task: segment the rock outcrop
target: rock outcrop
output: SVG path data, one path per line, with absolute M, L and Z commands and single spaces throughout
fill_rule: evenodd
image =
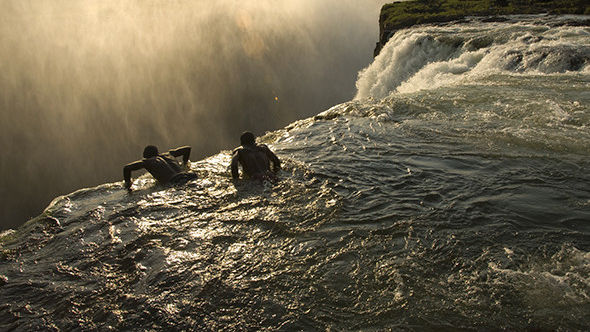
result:
M 374 51 L 374 56 L 378 55 L 383 47 L 396 31 L 419 24 L 460 22 L 468 17 L 483 16 L 492 21 L 498 21 L 507 20 L 501 15 L 532 14 L 540 14 L 544 13 L 552 15 L 570 14 L 585 15 L 590 15 L 590 3 L 586 0 L 455 0 L 414 0 L 416 1 L 393 2 L 382 7 L 379 19 L 379 38 Z

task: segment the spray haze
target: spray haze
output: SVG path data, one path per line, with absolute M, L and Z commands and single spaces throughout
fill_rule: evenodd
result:
M 267 130 L 276 129 L 302 117 L 313 115 L 332 105 L 352 98 L 357 71 L 371 62 L 371 50 L 377 35 L 378 11 L 384 1 L 190 1 L 53 1 L 7 1 L 0 3 L 0 66 L 1 144 L 3 155 L 1 162 L 1 228 L 14 227 L 40 212 L 53 197 L 83 187 L 121 179 L 121 165 L 140 157 L 141 149 L 147 144 L 155 144 L 164 149 L 185 144 L 193 146 L 192 160 L 235 146 L 241 131 L 248 129 L 260 134 Z

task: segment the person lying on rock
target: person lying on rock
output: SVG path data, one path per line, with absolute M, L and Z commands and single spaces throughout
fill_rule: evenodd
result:
M 176 158 L 182 156 L 184 166 L 186 167 L 189 160 L 191 150 L 191 146 L 185 146 L 170 150 L 164 153 L 159 154 L 157 147 L 153 145 L 149 145 L 144 148 L 143 159 L 129 164 L 125 165 L 123 170 L 126 190 L 131 191 L 131 172 L 142 169 L 146 169 L 159 183 L 164 184 L 172 183 L 173 184 L 181 184 L 197 177 L 197 174 L 184 172 Z

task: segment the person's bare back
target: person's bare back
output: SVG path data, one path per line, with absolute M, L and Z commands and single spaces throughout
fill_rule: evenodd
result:
M 275 173 L 280 169 L 280 161 L 276 155 L 264 144 L 256 144 L 254 136 L 252 133 L 247 132 L 242 135 L 241 140 L 242 146 L 234 150 L 231 165 L 232 178 L 235 180 L 239 179 L 238 164 L 242 166 L 243 172 L 248 178 L 260 180 L 269 180 L 276 183 L 276 177 Z M 271 170 L 271 161 L 272 163 L 274 174 Z
M 176 158 L 182 156 L 184 165 L 187 165 L 189 159 L 191 148 L 186 146 L 170 150 L 168 152 L 160 154 L 155 146 L 147 146 L 144 151 L 143 159 L 126 165 L 124 168 L 124 173 L 125 187 L 129 190 L 131 190 L 131 172 L 136 170 L 145 169 L 160 183 L 165 184 L 171 182 L 177 183 L 177 180 L 189 180 L 196 177 L 195 174 L 183 172 L 181 167 Z
M 142 160 L 144 168 L 157 180 L 161 183 L 168 183 L 174 176 L 178 174 L 182 171 L 180 166 L 178 162 L 168 153 L 164 153 L 154 157 L 148 158 Z

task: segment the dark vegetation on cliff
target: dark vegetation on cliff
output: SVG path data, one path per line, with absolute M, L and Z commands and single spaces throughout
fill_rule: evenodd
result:
M 590 15 L 590 2 L 586 0 L 462 0 L 416 0 L 414 1 L 396 2 L 384 5 L 381 11 L 379 22 L 380 28 L 380 39 L 375 50 L 375 57 L 395 31 L 412 25 L 453 21 L 462 19 L 468 16 L 489 16 L 523 14 L 539 14 L 544 13 L 557 15 L 562 14 L 581 14 Z

